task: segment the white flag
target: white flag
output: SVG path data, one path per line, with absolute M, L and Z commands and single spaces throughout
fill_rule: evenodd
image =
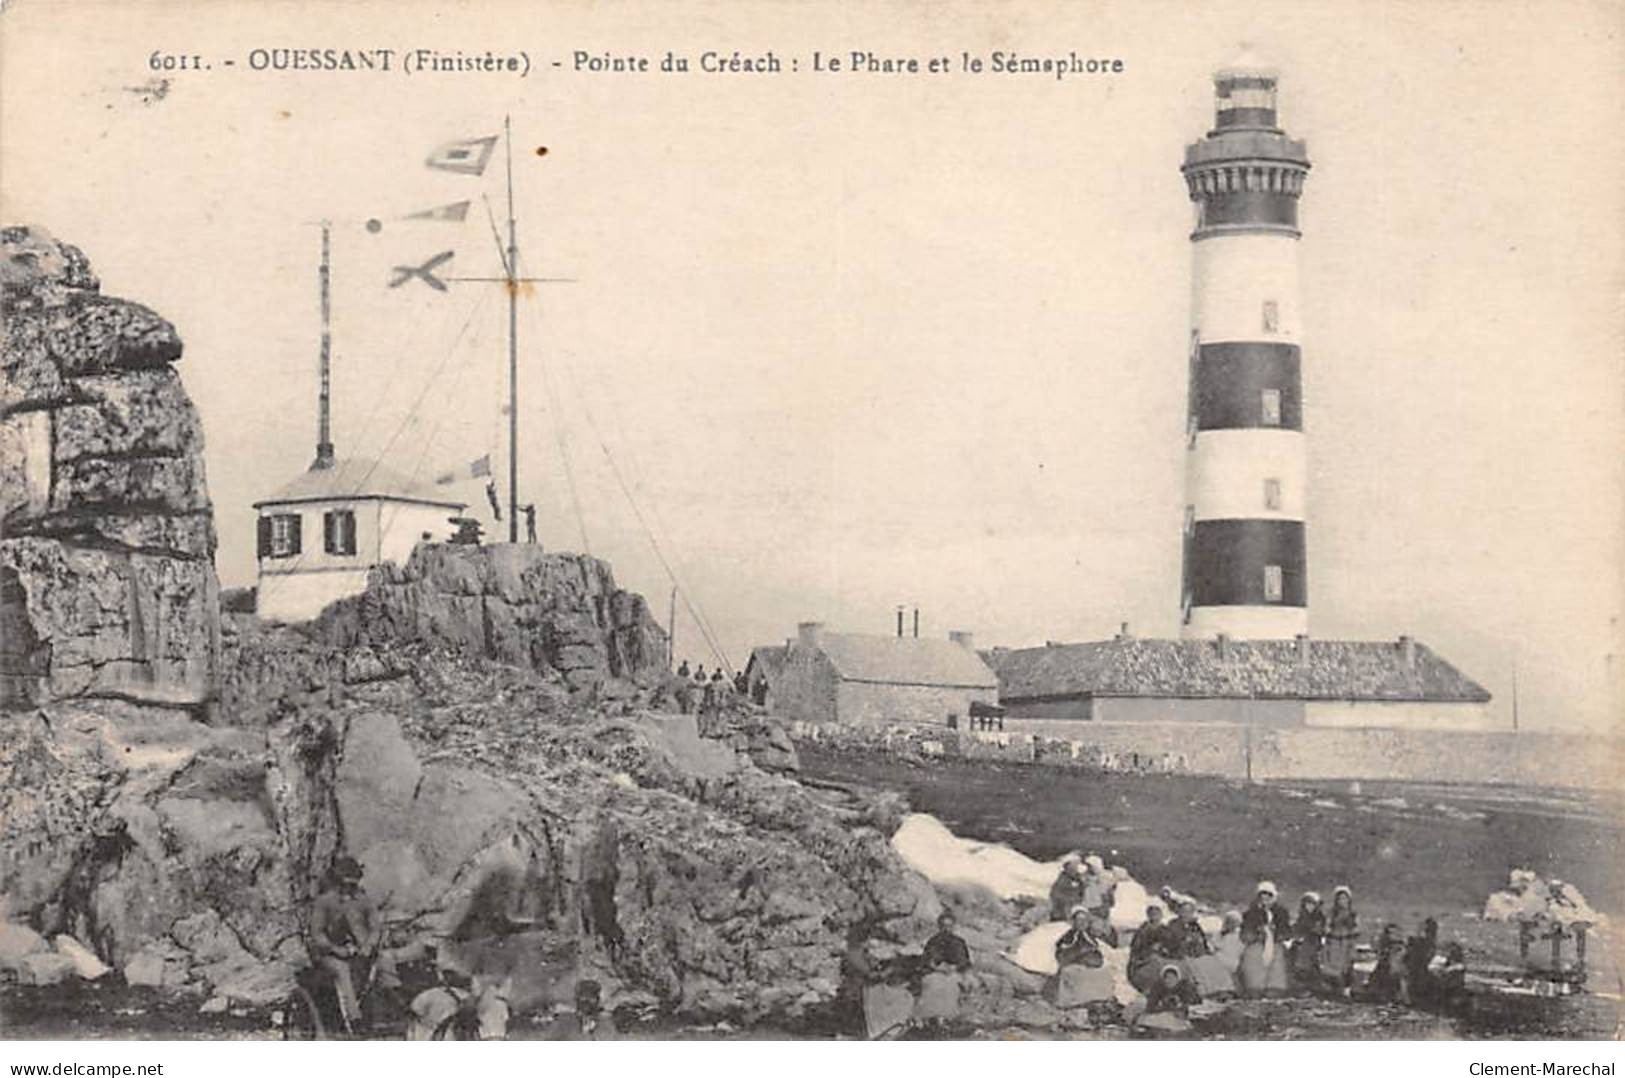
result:
M 426 167 L 472 175 L 481 175 L 490 158 L 497 140 L 496 135 L 483 138 L 450 142 L 437 147 L 426 160 Z

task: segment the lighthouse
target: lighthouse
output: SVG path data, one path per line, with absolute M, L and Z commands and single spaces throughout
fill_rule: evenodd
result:
M 1182 635 L 1188 638 L 1289 639 L 1307 633 L 1306 456 L 1301 387 L 1302 350 L 1298 276 L 1299 198 L 1309 165 L 1304 142 L 1288 137 L 1278 123 L 1276 73 L 1248 62 L 1221 70 L 1214 76 L 1216 113 L 1213 129 L 1186 149 L 1182 170 L 1197 214 L 1192 243 L 1192 285 L 1182 589 Z

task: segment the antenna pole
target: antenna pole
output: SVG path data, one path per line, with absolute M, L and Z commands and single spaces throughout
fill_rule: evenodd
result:
M 675 616 L 677 593 L 677 589 L 675 585 L 671 589 L 668 617 L 668 669 L 674 669 L 675 621 Z
M 516 228 L 514 214 L 511 134 L 511 119 L 505 115 L 504 122 L 507 180 L 508 228 L 507 263 L 507 285 L 509 300 L 509 439 L 509 543 L 518 543 L 518 525 L 517 436 L 518 432 L 517 389 L 517 305 L 518 279 Z
M 331 223 L 324 219 L 321 223 L 321 257 L 319 272 L 321 333 L 320 342 L 318 440 L 316 457 L 311 466 L 311 470 L 332 468 L 334 461 L 334 450 L 331 440 L 330 417 L 330 364 L 331 342 L 330 319 L 330 237 Z

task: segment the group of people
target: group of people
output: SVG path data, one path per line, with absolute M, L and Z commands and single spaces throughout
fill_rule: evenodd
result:
M 323 983 L 312 986 L 323 999 L 311 1001 L 319 1008 L 328 1002 L 336 1005 L 337 1031 L 352 1036 L 379 1032 L 378 1011 L 383 1011 L 382 1024 L 413 1040 L 505 1039 L 511 1014 L 506 981 L 471 973 L 445 960 L 433 941 L 421 940 L 391 947 L 381 918 L 362 887 L 363 868 L 353 857 L 338 856 L 312 906 L 306 941 L 313 968 L 321 972 Z M 546 1040 L 614 1039 L 619 1035 L 611 1016 L 603 1012 L 601 985 L 585 976 L 576 982 L 572 1006 L 555 1015 L 540 1035 Z M 413 966 L 429 966 L 429 977 L 411 985 L 403 972 Z M 363 998 L 391 1001 L 381 1008 L 364 1008 Z
M 674 692 L 680 711 L 684 714 L 700 713 L 707 714 L 722 708 L 730 697 L 748 698 L 749 686 L 744 672 L 740 671 L 730 678 L 719 665 L 707 676 L 703 663 L 691 670 L 688 660 L 684 660 L 676 670 Z
M 1351 889 L 1343 884 L 1334 889 L 1329 910 L 1317 891 L 1301 895 L 1295 917 L 1279 899 L 1275 884 L 1263 880 L 1245 910 L 1225 913 L 1217 939 L 1210 941 L 1199 921 L 1196 902 L 1164 889 L 1161 896 L 1175 917 L 1165 920 L 1162 905 L 1151 905 L 1130 946 L 1129 975 L 1131 983 L 1148 997 L 1148 1012 L 1184 1009 L 1192 1000 L 1239 996 L 1249 998 L 1303 994 L 1348 997 L 1357 992 L 1365 999 L 1428 1006 L 1450 1006 L 1461 1001 L 1466 985 L 1465 953 L 1459 942 L 1441 950 L 1436 920 L 1424 920 L 1420 934 L 1406 939 L 1396 923 L 1383 926 L 1374 949 L 1361 945 L 1359 920 Z

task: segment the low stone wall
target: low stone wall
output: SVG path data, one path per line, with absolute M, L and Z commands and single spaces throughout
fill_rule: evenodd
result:
M 1343 779 L 1443 782 L 1605 789 L 1617 787 L 1625 769 L 1625 740 L 1576 734 L 1456 733 L 1412 730 L 1254 727 L 1221 723 L 1090 722 L 1008 718 L 1003 732 L 901 724 L 859 727 L 822 723 L 793 723 L 792 737 L 843 749 L 1073 767 L 1103 772 L 1207 775 L 1254 780 Z

